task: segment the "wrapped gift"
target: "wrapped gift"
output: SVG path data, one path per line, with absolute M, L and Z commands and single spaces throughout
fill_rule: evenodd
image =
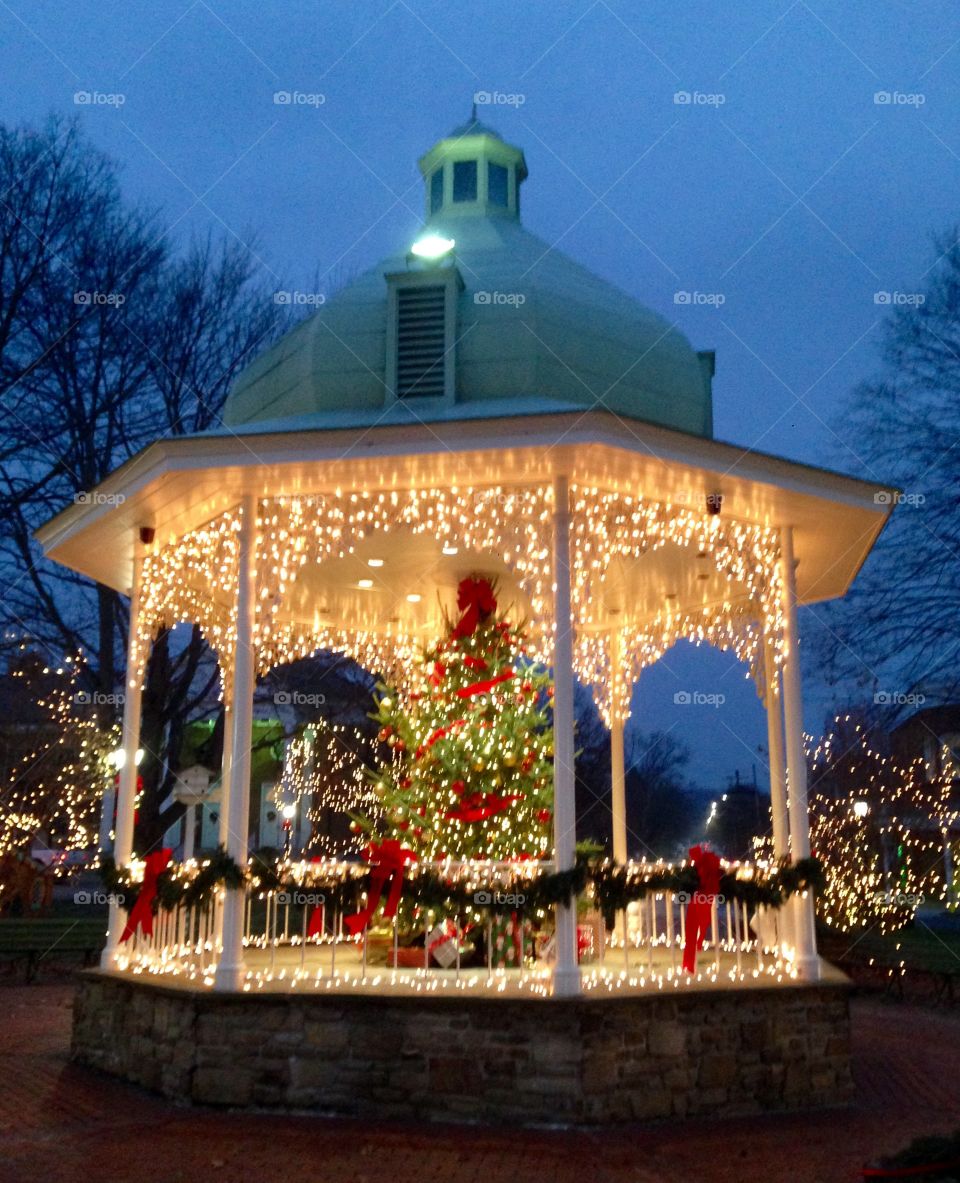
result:
M 447 919 L 441 924 L 430 930 L 427 935 L 427 947 L 431 958 L 435 963 L 443 968 L 448 968 L 456 963 L 458 952 L 458 946 L 459 936 L 456 925 L 453 920 Z
M 417 968 L 422 969 L 424 965 L 424 953 L 422 947 L 416 946 L 400 946 L 395 951 L 391 947 L 386 964 L 394 968 Z
M 581 961 L 594 959 L 599 956 L 606 937 L 605 924 L 601 913 L 595 909 L 590 909 L 584 915 L 578 926 L 578 956 Z
M 535 948 L 536 956 L 538 959 L 550 964 L 554 962 L 556 957 L 556 943 L 554 931 L 539 932 L 536 937 Z
M 577 939 L 578 961 L 590 960 L 597 955 L 599 946 L 596 942 L 596 931 L 593 925 L 587 924 L 577 924 Z M 536 956 L 548 964 L 554 963 L 556 959 L 556 938 L 554 932 L 538 935 L 536 946 Z
M 595 937 L 594 928 L 588 924 L 577 924 L 577 943 L 578 961 L 591 960 L 595 954 Z
M 522 962 L 522 929 L 514 916 L 495 916 L 491 922 L 490 931 L 491 948 L 490 963 L 493 968 L 503 969 L 519 967 Z

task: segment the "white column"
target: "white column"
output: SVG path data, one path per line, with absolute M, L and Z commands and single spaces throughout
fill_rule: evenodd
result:
M 232 757 L 232 751 L 235 713 L 229 702 L 225 702 L 223 741 L 223 748 L 221 766 L 220 789 L 219 828 L 219 846 L 227 847 L 228 833 L 227 804 L 230 794 L 230 768 Z
M 253 636 L 256 596 L 255 546 L 257 502 L 254 496 L 248 495 L 243 499 L 239 547 L 236 647 L 228 708 L 233 715 L 231 733 L 229 777 L 221 796 L 221 835 L 225 837 L 226 852 L 241 866 L 246 866 L 247 857 L 253 702 L 256 672 Z M 240 990 L 244 978 L 243 935 L 245 908 L 245 889 L 226 890 L 222 916 L 222 949 L 215 977 L 215 989 L 223 991 Z
M 105 789 L 102 797 L 98 847 L 100 854 L 112 853 L 113 842 L 112 838 L 116 792 L 112 776 L 111 781 Z
M 778 859 L 789 856 L 789 830 L 786 777 L 784 758 L 784 731 L 779 672 L 776 662 L 772 640 L 768 636 L 764 642 L 765 702 L 767 720 L 769 775 L 774 856 Z M 792 921 L 792 907 L 784 906 L 777 911 L 779 942 L 792 949 L 795 945 Z
M 618 629 L 612 629 L 610 639 L 610 733 L 612 845 L 614 861 L 625 864 L 628 857 L 627 826 L 625 786 L 624 721 L 620 706 L 624 678 L 622 637 Z
M 184 832 L 182 854 L 182 861 L 186 862 L 193 858 L 194 852 L 197 817 L 197 807 L 194 803 L 186 807 L 184 815 Z
M 575 862 L 575 812 L 573 638 L 570 583 L 570 520 L 568 480 L 563 475 L 554 479 L 554 535 L 553 558 L 555 586 L 555 640 L 553 660 L 554 690 L 553 712 L 554 724 L 554 839 L 557 870 L 571 869 Z M 577 926 L 575 901 L 568 905 L 556 907 L 556 941 L 557 951 L 552 990 L 556 996 L 572 996 L 580 993 L 580 978 L 577 954 Z
M 118 868 L 129 865 L 133 852 L 134 824 L 137 778 L 138 774 L 136 756 L 139 747 L 142 702 L 141 672 L 137 667 L 137 637 L 139 622 L 143 555 L 139 540 L 135 540 L 132 581 L 130 594 L 129 621 L 126 674 L 121 732 L 121 747 L 124 753 L 117 793 L 117 811 L 113 855 Z M 112 902 L 109 907 L 107 941 L 101 957 L 101 968 L 112 969 L 125 921 L 125 911 Z
M 793 861 L 808 857 L 810 853 L 807 801 L 807 776 L 802 727 L 802 696 L 797 615 L 796 575 L 793 548 L 792 527 L 786 526 L 781 529 L 781 567 L 784 600 L 783 604 L 785 659 L 782 669 L 782 687 L 784 714 L 786 760 L 789 796 L 790 851 Z M 813 896 L 794 897 L 792 918 L 797 966 L 801 977 L 806 980 L 817 980 L 819 976 L 819 961 L 816 949 Z
M 782 695 L 776 692 L 779 688 L 779 672 L 775 661 L 772 642 L 767 638 L 764 649 L 765 687 L 765 704 L 767 720 L 770 794 L 774 853 L 777 858 L 787 856 L 789 852 L 788 810 L 784 758 L 784 742 L 783 719 L 781 707 Z

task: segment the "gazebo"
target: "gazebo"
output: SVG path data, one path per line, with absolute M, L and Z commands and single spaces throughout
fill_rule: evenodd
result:
M 115 843 L 116 864 L 144 875 L 133 849 L 141 686 L 152 638 L 163 624 L 198 622 L 220 661 L 227 723 L 221 784 L 221 844 L 236 867 L 247 866 L 253 693 L 258 675 L 319 650 L 337 650 L 401 683 L 421 648 L 435 637 L 465 575 L 496 576 L 503 598 L 530 621 L 534 646 L 554 677 L 554 872 L 575 868 L 574 684 L 590 685 L 611 732 L 613 862 L 639 881 L 657 868 L 628 861 L 622 736 L 636 676 L 682 637 L 732 650 L 746 665 L 768 712 L 773 855 L 786 867 L 810 856 L 796 607 L 844 595 L 889 514 L 892 490 L 712 438 L 713 353 L 697 353 L 670 324 L 523 229 L 518 198 L 528 170 L 521 151 L 472 118 L 419 160 L 426 187 L 426 225 L 407 245 L 339 292 L 258 359 L 235 385 L 218 430 L 154 443 L 38 532 L 46 556 L 130 596 L 131 618 Z M 759 919 L 737 900 L 714 900 L 705 971 L 684 976 L 674 960 L 683 936 L 683 901 L 656 890 L 599 941 L 598 964 L 582 965 L 575 898 L 557 904 L 553 956 L 541 966 L 475 973 L 456 966 L 373 967 L 363 939 L 345 938 L 340 917 L 323 915 L 310 943 L 307 908 L 295 911 L 252 883 L 223 882 L 210 908 L 161 912 L 152 935 L 121 941 L 128 915 L 114 901 L 101 969 L 83 982 L 74 1039 L 80 1057 L 168 1092 L 221 1103 L 294 1103 L 372 1113 L 402 1112 L 406 1103 L 367 1094 L 371 1074 L 337 1075 L 332 1047 L 356 1049 L 377 1022 L 406 1032 L 386 1059 L 422 1068 L 421 1094 L 444 1112 L 501 1116 L 583 1119 L 785 1104 L 838 1099 L 848 1090 L 843 986 L 817 956 L 811 891 L 803 889 Z M 516 1068 L 512 1103 L 485 1084 L 461 1095 L 417 1038 L 448 1039 L 451 1007 L 478 1030 L 505 1023 L 517 1046 L 535 1046 L 545 1023 L 554 1053 Z M 323 1061 L 271 1084 L 235 1033 L 257 1028 L 268 1043 L 286 1022 L 322 1026 Z M 719 1022 L 731 1029 L 729 1054 L 753 1069 L 726 1068 L 705 1102 L 698 1076 L 669 1070 L 709 1041 L 703 1031 Z M 490 884 L 503 869 L 445 868 L 449 875 Z M 500 1054 L 492 1043 L 471 1065 L 493 1081 Z M 368 868 L 344 864 L 320 869 L 347 882 Z M 317 870 L 291 868 L 308 890 Z M 762 869 L 740 865 L 729 873 L 748 880 Z M 612 1023 L 621 1052 L 604 1051 Z M 348 1077 L 364 1097 L 343 1100 Z M 659 1065 L 655 1103 L 645 1082 Z M 336 1006 L 333 1020 L 309 1008 Z

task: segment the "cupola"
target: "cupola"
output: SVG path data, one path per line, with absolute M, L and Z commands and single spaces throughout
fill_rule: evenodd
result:
M 523 151 L 505 142 L 496 131 L 477 120 L 475 105 L 470 120 L 436 143 L 418 162 L 425 182 L 426 223 L 448 222 L 453 217 L 503 217 L 515 220 L 519 219 L 519 187 L 528 174 Z

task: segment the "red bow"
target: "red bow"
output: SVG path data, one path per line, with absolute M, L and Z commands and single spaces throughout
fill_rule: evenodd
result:
M 721 862 L 716 853 L 698 845 L 689 849 L 689 855 L 698 873 L 699 881 L 699 890 L 702 894 L 712 897 L 719 894 L 721 874 Z
M 714 901 L 720 887 L 721 865 L 719 857 L 713 852 L 699 845 L 689 849 L 689 856 L 698 874 L 699 886 L 687 906 L 685 923 L 686 935 L 682 963 L 684 971 L 693 974 L 696 969 L 697 954 L 702 949 L 711 920 Z
M 458 608 L 462 614 L 458 623 L 451 634 L 453 638 L 460 639 L 470 636 L 474 633 L 481 619 L 493 613 L 498 606 L 490 582 L 486 579 L 467 578 L 462 580 L 458 587 Z
M 392 918 L 397 912 L 403 885 L 403 870 L 406 863 L 415 860 L 415 852 L 401 846 L 398 840 L 391 839 L 378 843 L 370 843 L 366 853 L 371 866 L 370 885 L 367 906 L 360 911 L 344 919 L 344 923 L 351 936 L 355 936 L 366 928 L 379 905 L 384 888 L 390 879 L 391 883 L 389 895 L 383 907 L 383 916 Z
M 127 921 L 120 939 L 121 943 L 125 942 L 139 929 L 146 936 L 153 936 L 153 903 L 156 898 L 159 875 L 167 868 L 172 856 L 172 849 L 164 848 L 146 856 L 143 881 L 135 903 L 128 916 Z

